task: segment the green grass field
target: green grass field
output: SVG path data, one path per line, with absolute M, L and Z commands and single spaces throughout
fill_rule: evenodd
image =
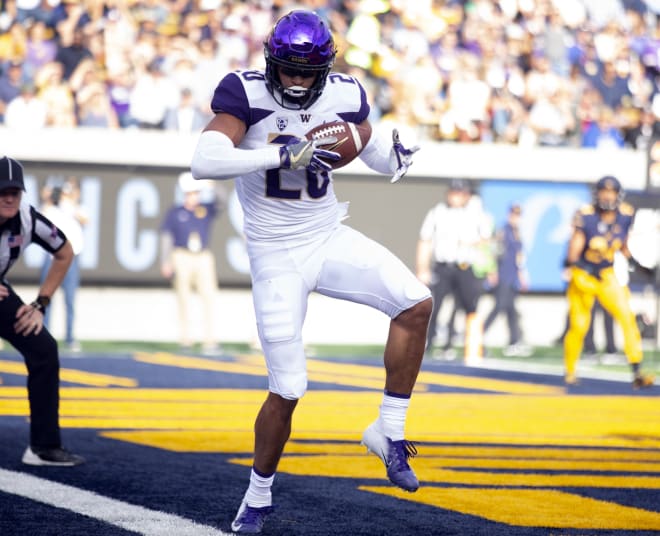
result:
M 503 347 L 488 347 L 485 352 L 485 361 L 494 360 L 506 367 L 516 369 L 516 363 L 524 364 L 527 369 L 533 364 L 538 364 L 539 368 L 556 367 L 558 372 L 563 368 L 562 348 L 558 346 L 535 347 L 532 355 L 528 357 L 513 357 L 503 355 Z M 182 353 L 178 344 L 166 342 L 134 341 L 81 341 L 83 353 L 122 354 L 136 352 L 155 352 Z M 307 348 L 310 356 L 327 359 L 366 359 L 381 360 L 383 353 L 383 345 L 309 345 Z M 619 354 L 615 360 L 608 360 L 599 356 L 582 356 L 581 365 L 592 370 L 614 372 L 628 372 L 629 368 L 623 355 Z M 644 369 L 660 375 L 660 350 L 646 347 L 645 352 Z M 257 351 L 246 343 L 227 343 L 222 345 L 225 351 L 232 353 L 253 353 Z M 456 356 L 462 356 L 463 347 L 455 347 Z M 196 353 L 195 349 L 188 353 Z M 460 364 L 460 358 L 455 361 Z

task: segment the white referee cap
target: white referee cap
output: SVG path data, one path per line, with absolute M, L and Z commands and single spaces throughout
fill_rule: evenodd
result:
M 187 193 L 200 191 L 203 189 L 205 181 L 197 180 L 194 178 L 191 172 L 184 172 L 179 175 L 178 182 L 179 187 L 183 193 Z
M 5 156 L 0 159 L 0 190 L 11 188 L 18 188 L 22 190 L 25 190 L 22 165 L 17 161 L 9 157 Z

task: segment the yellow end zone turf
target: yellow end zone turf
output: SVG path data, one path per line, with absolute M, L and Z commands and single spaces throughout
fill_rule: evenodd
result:
M 359 445 L 362 430 L 376 417 L 382 394 L 383 367 L 310 359 L 310 380 L 347 387 L 351 389 L 310 390 L 299 404 L 294 420 L 294 429 L 280 466 L 280 471 L 303 476 L 353 479 L 358 490 L 397 497 L 510 525 L 575 529 L 660 530 L 660 513 L 587 497 L 590 489 L 616 488 L 625 496 L 626 490 L 660 489 L 660 435 L 657 397 L 567 395 L 561 387 L 524 382 L 431 372 L 420 373 L 420 387 L 412 398 L 407 426 L 407 438 L 418 442 L 419 455 L 411 462 L 423 485 L 416 494 L 401 493 L 387 484 L 382 462 Z M 253 421 L 265 396 L 264 391 L 243 389 L 162 389 L 138 387 L 138 379 L 65 369 L 66 382 L 79 385 L 61 388 L 61 423 L 63 427 L 97 429 L 100 435 L 116 440 L 178 452 L 218 453 L 231 456 L 227 463 L 251 466 Z M 231 360 L 215 360 L 162 353 L 140 354 L 134 358 L 142 364 L 243 375 L 264 375 L 263 358 L 247 355 Z M 27 394 L 24 387 L 1 385 L 0 390 L 0 415 L 28 416 Z M 25 375 L 22 363 L 0 360 L 0 373 Z M 480 392 L 434 392 L 439 386 Z M 384 485 L 363 486 L 370 480 Z

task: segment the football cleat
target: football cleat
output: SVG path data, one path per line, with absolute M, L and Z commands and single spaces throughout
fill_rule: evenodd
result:
M 367 451 L 373 453 L 379 457 L 385 465 L 389 480 L 396 486 L 406 491 L 415 492 L 419 487 L 419 482 L 415 474 L 408 463 L 408 459 L 416 455 L 417 451 L 413 443 L 406 440 L 393 441 L 378 429 L 376 423 L 372 423 L 364 432 L 361 444 L 367 447 Z
M 85 459 L 81 456 L 69 452 L 62 448 L 40 449 L 28 446 L 25 451 L 22 458 L 22 463 L 27 465 L 42 466 L 74 466 L 84 463 Z
M 647 388 L 653 386 L 655 378 L 653 374 L 646 373 L 642 372 L 638 372 L 635 376 L 633 380 L 632 385 L 634 389 Z
M 243 501 L 240 506 L 235 519 L 232 523 L 231 526 L 232 531 L 236 533 L 248 533 L 252 534 L 257 533 L 261 533 L 266 517 L 273 512 L 274 508 L 272 506 L 258 507 L 249 506 L 246 501 Z

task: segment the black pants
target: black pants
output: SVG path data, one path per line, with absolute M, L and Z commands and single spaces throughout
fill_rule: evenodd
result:
M 30 410 L 30 444 L 35 447 L 54 448 L 61 446 L 59 422 L 59 360 L 57 343 L 47 329 L 43 328 L 37 336 L 33 334 L 26 336 L 17 334 L 13 326 L 16 320 L 16 312 L 23 303 L 19 296 L 9 287 L 10 294 L 0 302 L 0 337 L 8 342 L 23 355 L 28 372 L 27 386 Z
M 614 322 L 613 318 L 600 304 L 597 299 L 592 309 L 590 326 L 584 340 L 584 352 L 589 353 L 596 353 L 597 351 L 594 341 L 594 325 L 597 314 L 599 311 L 603 318 L 603 323 L 606 340 L 606 346 L 605 351 L 610 354 L 617 353 L 617 349 L 614 337 Z
M 521 336 L 521 332 L 519 324 L 519 316 L 515 303 L 518 291 L 515 287 L 509 284 L 498 284 L 494 290 L 495 305 L 484 322 L 483 329 L 485 333 L 500 313 L 505 313 L 506 315 L 509 332 L 509 344 L 512 345 L 520 342 Z
M 432 273 L 432 280 L 430 286 L 433 299 L 433 305 L 427 337 L 427 348 L 431 348 L 435 339 L 437 328 L 437 319 L 443 300 L 447 295 L 452 294 L 455 301 L 455 308 L 464 310 L 467 315 L 476 312 L 478 301 L 482 293 L 482 281 L 475 276 L 471 266 L 462 267 L 454 263 L 434 263 Z M 446 347 L 451 346 L 451 336 L 450 334 Z

